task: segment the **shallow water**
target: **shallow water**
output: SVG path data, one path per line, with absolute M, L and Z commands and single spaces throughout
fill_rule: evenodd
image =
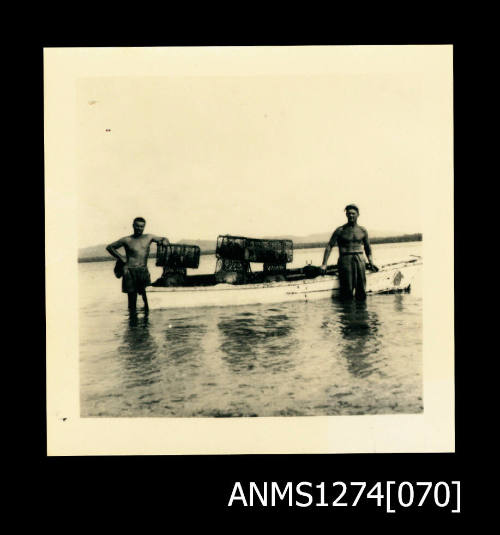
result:
M 163 416 L 169 417 L 291 416 L 415 413 L 422 412 L 422 302 L 420 276 L 416 278 L 410 294 L 380 295 L 369 296 L 365 303 L 345 303 L 331 299 L 309 302 L 196 309 L 154 310 L 146 317 L 140 307 L 137 317 L 129 317 L 126 296 L 119 291 L 121 282 L 114 277 L 112 262 L 79 264 L 80 299 L 80 396 L 82 416 L 131 417 Z M 373 245 L 375 262 L 380 265 L 421 254 L 423 244 L 419 243 Z M 293 266 L 302 266 L 311 260 L 316 266 L 321 263 L 323 249 L 295 250 Z M 213 272 L 216 258 L 202 255 L 198 273 Z M 151 259 L 149 265 L 152 281 L 162 274 Z

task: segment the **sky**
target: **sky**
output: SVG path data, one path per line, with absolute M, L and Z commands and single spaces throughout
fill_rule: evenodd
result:
M 77 90 L 78 247 L 107 243 L 130 233 L 133 218 L 140 215 L 147 220 L 146 232 L 168 237 L 172 242 L 188 239 L 215 239 L 220 233 L 258 237 L 329 232 L 345 222 L 344 206 L 354 202 L 360 207 L 359 223 L 374 232 L 412 233 L 422 231 L 421 181 L 425 171 L 423 150 L 430 134 L 428 121 L 422 120 L 424 114 L 420 74 L 406 71 L 358 74 L 221 76 L 111 76 L 79 79 Z

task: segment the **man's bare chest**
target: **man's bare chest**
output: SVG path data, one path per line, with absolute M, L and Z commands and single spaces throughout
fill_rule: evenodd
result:
M 358 243 L 363 241 L 365 234 L 361 228 L 357 227 L 351 228 L 353 227 L 343 228 L 339 233 L 338 238 L 338 243 L 343 244 Z
M 128 251 L 132 254 L 143 254 L 149 250 L 151 241 L 149 238 L 130 238 L 126 241 L 125 245 Z

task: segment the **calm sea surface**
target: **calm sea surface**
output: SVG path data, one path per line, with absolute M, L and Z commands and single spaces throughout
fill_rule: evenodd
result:
M 113 262 L 79 263 L 80 309 L 80 383 L 81 415 L 85 417 L 195 417 L 339 415 L 417 413 L 422 411 L 422 293 L 419 273 L 409 294 L 381 295 L 369 296 L 365 304 L 343 303 L 330 299 L 313 302 L 196 309 L 154 310 L 145 318 L 139 296 L 139 312 L 136 320 L 129 318 L 126 295 L 121 293 L 121 281 L 113 276 Z M 422 242 L 374 245 L 374 261 L 379 265 L 422 254 Z M 310 261 L 317 266 L 321 264 L 323 249 L 294 250 L 293 267 L 299 267 Z M 212 273 L 215 267 L 215 257 L 203 255 L 197 273 Z M 161 275 L 161 271 L 150 258 L 149 265 L 152 281 Z M 334 250 L 330 261 L 335 262 L 338 254 Z

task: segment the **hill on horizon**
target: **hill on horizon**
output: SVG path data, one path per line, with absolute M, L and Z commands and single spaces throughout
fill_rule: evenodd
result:
M 322 233 L 316 233 L 303 236 L 284 235 L 264 236 L 263 239 L 288 239 L 292 240 L 294 244 L 317 243 L 326 243 L 330 238 L 332 232 L 324 232 Z M 107 243 L 78 249 L 78 258 L 81 259 L 99 257 L 106 257 L 110 256 L 106 249 Z M 216 246 L 216 239 L 212 240 L 189 239 L 185 239 L 177 240 L 173 243 L 182 243 L 190 245 L 198 245 L 202 252 L 215 250 Z M 393 231 L 370 231 L 370 238 L 378 238 L 400 236 L 407 233 L 400 233 Z M 150 252 L 155 253 L 154 244 Z

